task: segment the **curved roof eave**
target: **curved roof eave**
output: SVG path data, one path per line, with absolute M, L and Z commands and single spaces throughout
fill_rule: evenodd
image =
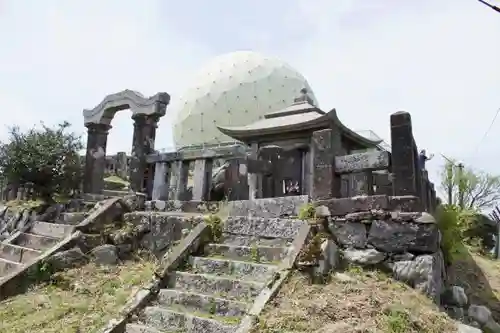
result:
M 244 128 L 247 126 L 236 127 L 232 127 L 216 126 L 222 133 L 238 140 L 244 141 L 246 139 L 260 135 L 272 135 L 279 134 L 285 132 L 289 132 L 305 130 L 317 127 L 319 127 L 323 124 L 328 124 L 330 121 L 328 114 L 324 114 L 319 117 L 309 121 L 303 122 L 268 128 L 260 128 L 250 129 Z
M 326 113 L 320 110 L 322 114 L 319 117 L 309 121 L 299 123 L 289 124 L 281 126 L 264 129 L 250 129 L 245 126 L 237 127 L 232 127 L 216 126 L 222 133 L 240 141 L 261 135 L 274 135 L 286 132 L 300 131 L 310 129 L 324 125 L 325 129 L 329 127 L 328 124 L 332 121 L 341 128 L 342 131 L 349 137 L 367 146 L 375 146 L 381 143 L 383 140 L 371 140 L 357 133 L 350 129 L 341 122 L 337 115 L 336 109 L 335 108 Z
M 342 128 L 346 135 L 352 138 L 353 140 L 362 142 L 363 143 L 368 146 L 375 146 L 380 144 L 383 140 L 371 140 L 357 133 L 349 128 L 341 122 L 337 115 L 336 109 L 335 108 L 326 114 L 338 125 L 338 126 Z

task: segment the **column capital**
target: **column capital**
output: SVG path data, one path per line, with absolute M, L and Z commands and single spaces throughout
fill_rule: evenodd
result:
M 143 114 L 136 114 L 131 117 L 134 121 L 134 126 L 143 126 L 152 125 L 157 126 L 158 122 L 159 122 L 160 116 L 156 114 L 149 115 Z
M 98 123 L 89 123 L 84 126 L 87 127 L 88 131 L 88 133 L 98 133 L 107 134 L 112 127 L 112 126 L 108 124 Z

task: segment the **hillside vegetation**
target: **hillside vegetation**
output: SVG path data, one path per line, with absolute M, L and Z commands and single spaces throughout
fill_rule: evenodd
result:
M 102 267 L 91 263 L 79 268 L 55 274 L 51 283 L 35 286 L 28 292 L 0 302 L 0 332 L 19 333 L 89 333 L 98 332 L 108 321 L 116 316 L 128 300 L 138 289 L 142 285 L 153 277 L 155 263 L 141 260 L 129 261 L 119 266 Z
M 365 270 L 355 266 L 344 272 L 333 274 L 330 282 L 325 285 L 310 284 L 308 278 L 298 272 L 294 273 L 291 278 L 283 287 L 276 298 L 268 305 L 252 333 L 279 333 L 283 332 L 294 333 L 328 333 L 332 332 L 353 333 L 443 333 L 456 332 L 455 323 L 444 314 L 440 312 L 438 308 L 430 299 L 408 286 L 391 278 L 379 271 Z

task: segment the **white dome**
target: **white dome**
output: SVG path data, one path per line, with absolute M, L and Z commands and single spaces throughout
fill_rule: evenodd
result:
M 216 126 L 240 126 L 249 124 L 262 118 L 266 113 L 279 110 L 291 105 L 296 97 L 300 96 L 300 90 L 306 87 L 311 98 L 316 102 L 314 95 L 306 79 L 299 73 L 286 63 L 276 58 L 264 56 L 255 52 L 245 51 L 239 51 L 217 57 L 201 70 L 196 78 L 192 87 L 188 89 L 178 102 L 177 118 L 174 124 L 174 141 L 177 148 L 194 145 L 227 143 L 235 140 L 219 132 Z

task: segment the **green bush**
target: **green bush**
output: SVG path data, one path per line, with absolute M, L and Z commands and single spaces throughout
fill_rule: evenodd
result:
M 306 203 L 308 204 L 304 204 L 299 210 L 298 218 L 301 220 L 308 220 L 315 219 L 316 215 L 315 210 L 315 206 L 311 203 Z
M 476 212 L 469 210 L 461 209 L 454 205 L 442 205 L 437 213 L 437 218 L 438 226 L 441 232 L 442 237 L 441 246 L 447 264 L 450 264 L 463 256 L 465 250 L 464 243 L 466 239 L 465 235 L 472 225 L 477 216 Z

